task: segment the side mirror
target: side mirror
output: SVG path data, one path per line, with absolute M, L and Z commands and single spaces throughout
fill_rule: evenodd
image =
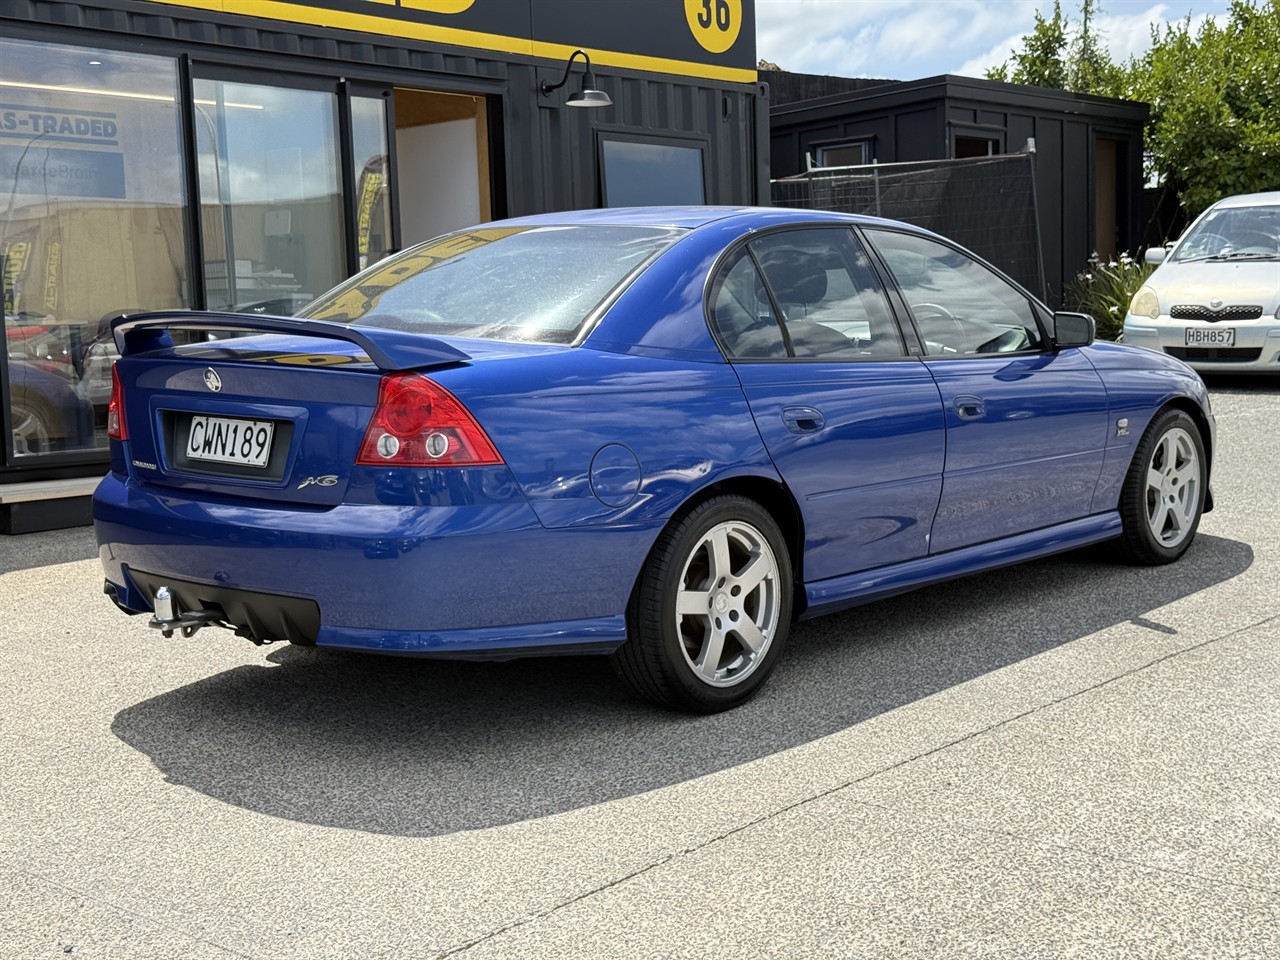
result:
M 1093 317 L 1083 313 L 1067 312 L 1055 312 L 1053 316 L 1054 330 L 1053 338 L 1056 348 L 1081 347 L 1087 346 L 1093 342 L 1095 337 L 1095 321 Z
M 1150 247 L 1145 252 L 1144 257 L 1144 261 L 1149 264 L 1161 264 L 1166 258 L 1169 249 L 1163 247 Z

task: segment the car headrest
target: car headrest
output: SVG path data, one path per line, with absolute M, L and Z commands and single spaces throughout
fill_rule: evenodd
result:
M 760 260 L 778 301 L 785 303 L 813 304 L 822 300 L 827 290 L 827 273 L 821 261 L 808 252 L 792 249 L 770 250 Z

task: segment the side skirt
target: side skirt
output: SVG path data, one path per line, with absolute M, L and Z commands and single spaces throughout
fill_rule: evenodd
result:
M 888 566 L 805 584 L 806 609 L 799 619 L 806 619 L 908 591 L 927 584 L 949 580 L 1071 550 L 1118 537 L 1122 531 L 1120 514 L 1113 511 L 1002 539 Z

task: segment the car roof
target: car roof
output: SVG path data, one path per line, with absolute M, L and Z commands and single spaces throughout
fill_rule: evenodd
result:
M 1280 205 L 1280 191 L 1270 191 L 1257 193 L 1229 196 L 1215 203 L 1213 207 L 1218 209 L 1263 206 Z
M 827 211 L 780 207 L 718 206 L 646 206 L 576 210 L 527 216 L 503 221 L 503 225 L 549 226 L 564 225 L 666 226 L 685 229 L 695 229 L 714 223 L 739 220 L 743 226 L 764 226 L 784 223 L 825 222 L 864 223 L 890 223 L 880 218 Z

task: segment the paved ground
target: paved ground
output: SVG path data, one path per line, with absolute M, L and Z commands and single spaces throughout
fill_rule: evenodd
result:
M 1280 957 L 1280 538 L 1280 382 L 1213 383 L 1222 446 L 1214 483 L 1219 505 L 1182 563 L 1158 570 L 1127 569 L 1089 552 L 950 584 L 801 626 L 779 671 L 759 699 L 732 714 L 699 720 L 669 715 L 630 701 L 601 661 L 555 660 L 498 665 L 423 663 L 254 647 L 214 632 L 167 642 L 105 601 L 89 530 L 0 538 L 0 957 L 33 957 L 630 957 Z

